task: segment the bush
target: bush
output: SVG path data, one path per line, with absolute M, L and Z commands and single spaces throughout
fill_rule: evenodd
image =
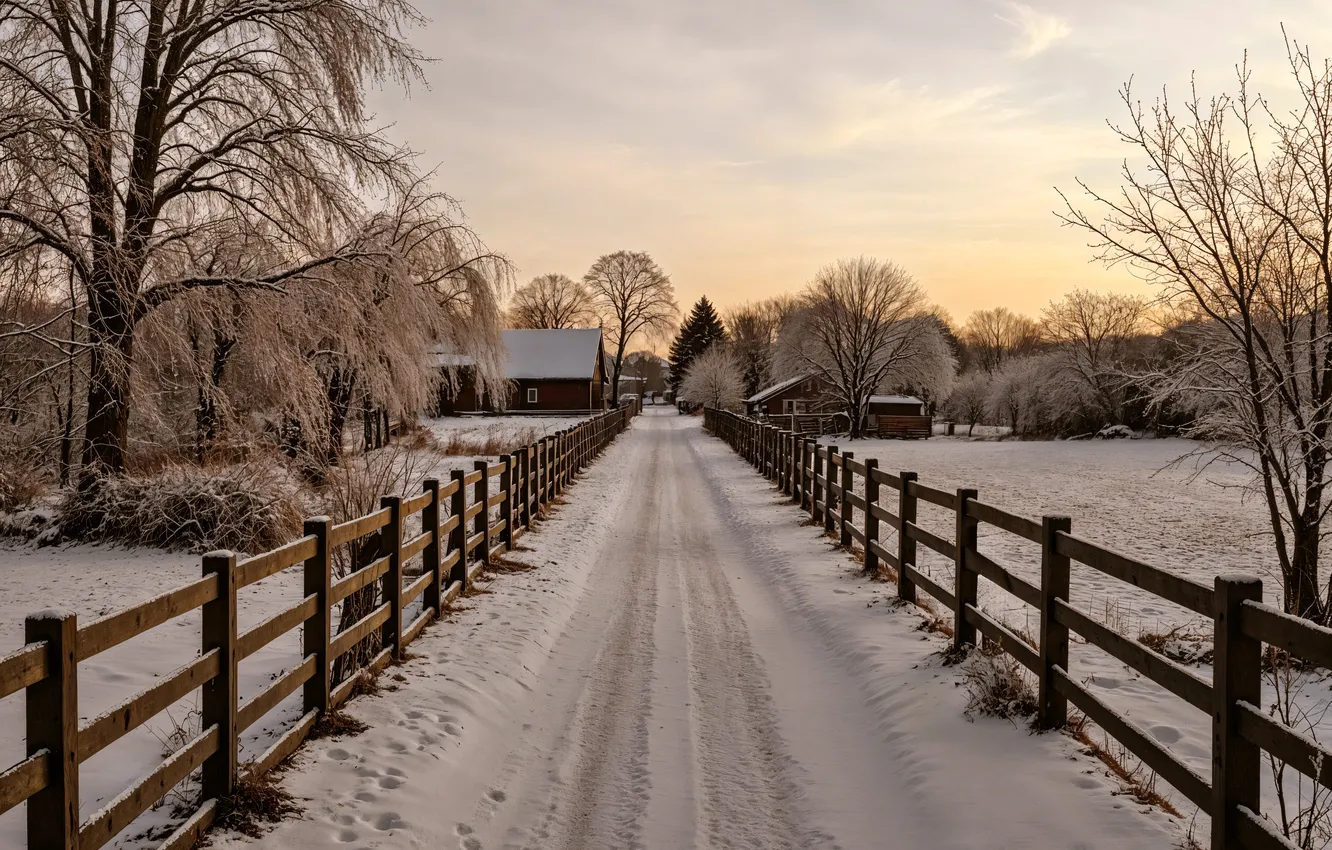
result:
M 977 714 L 1008 719 L 1026 718 L 1035 714 L 1037 707 L 1036 695 L 1026 677 L 1024 668 L 1012 657 L 1001 651 L 987 649 L 974 654 L 964 673 L 964 683 L 969 697 L 965 712 L 970 719 Z
M 0 513 L 16 511 L 32 506 L 43 493 L 45 486 L 39 454 L 30 448 L 26 448 L 0 435 Z
M 71 492 L 58 508 L 57 522 L 65 538 L 89 541 L 102 540 L 198 552 L 222 548 L 251 554 L 271 549 L 298 536 L 303 525 L 297 487 L 280 466 L 258 462 L 214 468 L 170 464 L 149 475 L 98 478 L 85 488 Z

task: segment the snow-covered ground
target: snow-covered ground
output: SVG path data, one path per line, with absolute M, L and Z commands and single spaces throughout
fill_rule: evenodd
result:
M 80 625 L 199 578 L 201 558 L 187 553 L 103 545 L 38 546 L 0 539 L 0 656 L 19 648 L 24 642 L 24 617 L 52 606 L 77 612 Z M 80 719 L 85 722 L 148 687 L 158 679 L 197 657 L 201 640 L 199 611 L 195 610 L 79 665 Z M 81 815 L 84 819 L 156 766 L 171 748 L 170 739 L 176 728 L 197 729 L 197 697 L 192 695 L 84 763 L 81 768 Z M 468 455 L 448 456 L 429 449 L 401 457 L 411 496 L 419 491 L 419 480 L 434 476 L 447 482 L 451 469 L 469 470 L 492 442 L 498 451 L 512 449 L 583 421 L 581 417 L 458 417 L 428 421 L 433 433 L 447 437 L 452 445 L 465 445 Z M 245 630 L 302 598 L 300 569 L 290 569 L 239 592 L 239 629 Z M 241 663 L 240 697 L 244 701 L 300 660 L 299 630 L 289 633 Z M 299 690 L 242 736 L 242 761 L 258 755 L 299 716 Z M 15 696 L 0 702 L 0 770 L 24 758 L 23 698 Z M 146 813 L 109 846 L 123 848 L 153 846 L 180 818 L 169 803 Z M 22 847 L 25 828 L 23 806 L 0 815 L 0 847 Z M 419 611 L 419 607 L 405 616 L 408 623 Z
M 463 416 L 430 418 L 422 422 L 439 444 L 452 454 L 489 454 L 507 451 L 535 442 L 541 438 L 575 426 L 587 418 L 582 416 L 563 416 L 512 415 L 508 416 Z
M 1070 516 L 1074 534 L 1211 586 L 1216 575 L 1241 572 L 1262 577 L 1268 601 L 1280 605 L 1280 588 L 1264 505 L 1245 489 L 1250 480 L 1247 471 L 1219 464 L 1203 467 L 1197 442 L 1175 439 L 1059 441 L 859 440 L 831 437 L 823 439 L 860 459 L 877 458 L 883 470 L 918 472 L 920 483 L 940 489 L 975 488 L 984 502 L 1036 520 L 1045 514 Z M 1070 653 L 1070 673 L 1143 728 L 1206 779 L 1211 771 L 1211 718 L 1074 635 Z M 1210 649 L 1211 621 L 1092 569 L 1074 563 L 1071 588 L 1072 602 L 1088 615 L 1131 637 L 1174 630 L 1200 638 L 1197 648 Z M 1039 546 L 982 523 L 978 549 L 1035 585 L 1040 583 Z M 982 578 L 980 585 L 980 606 L 1017 628 L 1037 633 L 1038 613 Z M 1313 717 L 1322 719 L 1317 733 L 1322 741 L 1332 740 L 1332 682 L 1323 674 L 1311 674 L 1295 702 Z M 946 539 L 953 540 L 955 517 L 950 511 L 919 502 L 919 524 Z M 918 544 L 918 562 L 946 587 L 953 587 L 953 563 Z M 1275 803 L 1275 785 L 1264 763 L 1265 807 Z M 1162 788 L 1182 812 L 1193 812 L 1181 794 Z M 1276 701 L 1273 681 L 1265 683 L 1264 705 Z M 1210 681 L 1211 667 L 1205 664 L 1191 668 L 1202 678 Z M 1206 816 L 1197 818 L 1205 836 Z
M 358 847 L 569 848 L 669 847 L 858 848 L 1167 848 L 1180 833 L 1178 825 L 1113 793 L 1116 785 L 1064 735 L 1035 736 L 1005 721 L 965 720 L 956 669 L 939 666 L 940 639 L 917 630 L 920 613 L 888 605 L 889 587 L 859 578 L 856 564 L 828 544 L 721 443 L 700 434 L 698 418 L 648 410 L 589 473 L 516 556 L 535 569 L 499 575 L 462 611 L 418 640 L 398 691 L 354 702 L 350 710 L 372 726 L 357 738 L 312 743 L 282 781 L 307 807 L 303 818 L 283 823 L 257 843 L 269 848 L 322 848 L 344 842 Z M 220 848 L 250 843 L 236 835 L 214 838 Z

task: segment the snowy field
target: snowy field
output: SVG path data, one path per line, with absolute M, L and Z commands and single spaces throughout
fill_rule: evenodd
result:
M 1176 439 L 1057 441 L 980 441 L 938 437 L 925 441 L 875 440 L 850 441 L 831 436 L 824 439 L 861 459 L 875 457 L 885 471 L 916 471 L 922 484 L 949 491 L 963 486 L 977 488 L 981 501 L 1036 520 L 1045 514 L 1071 516 L 1073 534 L 1211 586 L 1218 574 L 1245 573 L 1262 577 L 1267 600 L 1280 606 L 1280 587 L 1264 504 L 1246 489 L 1247 471 L 1217 464 L 1205 469 L 1194 458 L 1175 463 L 1199 449 L 1197 443 Z M 1101 651 L 1073 635 L 1069 671 L 1205 777 L 1211 772 L 1210 718 Z M 1130 637 L 1176 630 L 1187 639 L 1178 648 L 1210 649 L 1212 622 L 1076 562 L 1072 569 L 1071 600 L 1082 612 Z M 980 526 L 979 551 L 1035 584 L 1040 585 L 1040 546 L 984 524 Z M 981 578 L 980 606 L 1014 627 L 1037 633 L 1039 613 Z M 1313 717 L 1323 718 L 1318 731 L 1321 741 L 1332 739 L 1332 685 L 1325 672 L 1311 675 L 1296 700 Z M 954 513 L 919 501 L 919 525 L 949 540 L 954 538 Z M 953 587 L 953 562 L 917 544 L 919 565 L 947 588 Z M 1265 806 L 1275 799 L 1275 786 L 1264 762 Z M 1183 812 L 1193 808 L 1178 793 L 1167 794 Z M 1209 663 L 1191 667 L 1202 679 L 1211 680 Z M 1276 699 L 1272 681 L 1265 683 L 1265 705 Z M 1199 816 L 1199 828 L 1205 836 L 1206 816 Z
M 24 645 L 24 616 L 53 607 L 75 611 L 81 625 L 199 578 L 202 569 L 199 555 L 106 545 L 38 546 L 0 539 L 0 656 Z M 201 639 L 198 609 L 79 664 L 79 692 L 83 723 L 124 701 L 197 656 Z M 171 738 L 176 729 L 197 729 L 197 697 L 191 696 L 86 761 L 81 768 L 81 817 L 85 819 L 135 781 L 155 769 L 172 747 Z M 408 461 L 412 482 L 408 496 L 419 492 L 419 480 L 433 476 L 447 482 L 451 469 L 471 470 L 474 464 L 492 444 L 496 454 L 582 422 L 582 417 L 457 417 L 426 421 L 441 443 L 463 448 L 463 455 L 446 455 L 436 451 L 417 452 Z M 239 592 L 239 628 L 241 632 L 300 600 L 302 584 L 300 569 L 290 569 Z M 294 630 L 240 663 L 240 699 L 252 696 L 299 661 L 300 630 Z M 241 761 L 257 756 L 299 717 L 300 690 L 242 735 Z M 141 816 L 132 827 L 108 846 L 120 848 L 154 847 L 178 819 L 170 802 Z M 0 702 L 0 770 L 24 758 L 23 699 L 16 696 Z M 25 813 L 22 805 L 0 816 L 0 848 L 23 846 Z M 409 623 L 420 608 L 406 614 Z

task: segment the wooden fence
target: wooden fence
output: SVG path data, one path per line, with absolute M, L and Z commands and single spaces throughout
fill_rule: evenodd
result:
M 874 458 L 858 459 L 851 453 L 725 411 L 705 410 L 705 428 L 728 443 L 846 547 L 862 547 L 866 573 L 877 574 L 882 564 L 897 571 L 899 597 L 914 603 L 922 590 L 951 611 L 954 646 L 975 645 L 978 634 L 997 644 L 1038 678 L 1038 726 L 1052 729 L 1066 725 L 1070 703 L 1211 817 L 1212 850 L 1296 850 L 1261 813 L 1260 782 L 1263 755 L 1268 753 L 1323 786 L 1332 790 L 1332 752 L 1262 711 L 1262 659 L 1264 643 L 1318 666 L 1332 669 L 1332 631 L 1264 604 L 1260 579 L 1246 576 L 1217 576 L 1212 588 L 1072 535 L 1069 517 L 1045 516 L 1038 522 L 980 501 L 976 489 L 939 490 L 920 483 L 915 472 L 885 472 Z M 1078 562 L 1214 621 L 1214 657 L 1211 683 L 1130 636 L 1119 634 L 1072 605 L 1070 563 Z M 1212 718 L 1211 777 L 1202 776 L 1163 746 L 1149 733 L 1088 691 L 1069 668 L 1069 635 L 1073 632 Z M 982 522 L 1029 542 L 1041 552 L 1040 584 L 1028 582 L 977 550 L 978 529 Z M 983 577 L 1038 612 L 1040 627 L 1033 644 L 978 607 L 978 580 Z M 920 501 L 944 508 L 955 516 L 951 540 L 916 525 Z M 953 581 L 940 583 L 916 567 L 918 544 L 954 561 Z M 881 543 L 883 529 L 895 532 L 895 546 Z
M 277 549 L 241 560 L 225 550 L 203 556 L 201 579 L 81 626 L 74 613 L 50 611 L 27 617 L 25 648 L 0 659 L 0 700 L 25 694 L 27 757 L 0 775 L 0 814 L 27 801 L 27 847 L 36 850 L 98 850 L 196 770 L 200 772 L 202 804 L 160 847 L 167 850 L 191 847 L 244 775 L 263 775 L 295 751 L 320 717 L 344 704 L 361 678 L 401 656 L 406 646 L 461 593 L 497 551 L 509 549 L 530 524 L 627 425 L 635 410 L 621 407 L 500 457 L 499 462 L 477 461 L 472 472 L 455 470 L 448 483 L 427 479 L 421 494 L 408 498 L 387 496 L 374 513 L 335 525 L 327 516 L 305 521 L 304 536 Z M 80 725 L 77 664 L 196 609 L 203 609 L 200 657 L 110 710 Z M 201 732 L 86 820 L 80 821 L 79 765 L 200 688 Z M 240 633 L 237 627 L 237 591 L 297 566 L 302 570 L 305 596 L 299 603 Z M 238 663 L 297 627 L 302 630 L 303 660 L 246 701 L 238 700 Z M 258 758 L 243 765 L 238 760 L 239 735 L 300 688 L 303 715 Z M 377 607 L 356 622 L 332 628 L 335 608 L 350 595 L 378 583 Z M 358 543 L 372 547 L 368 563 L 335 581 L 332 556 L 337 547 Z M 362 666 L 334 684 L 337 660 L 369 642 L 374 648 Z M 423 567 L 420 576 L 404 585 L 403 565 L 420 554 Z M 404 613 L 417 598 L 422 598 L 421 615 L 404 625 Z M 408 531 L 408 520 L 419 515 L 419 531 Z

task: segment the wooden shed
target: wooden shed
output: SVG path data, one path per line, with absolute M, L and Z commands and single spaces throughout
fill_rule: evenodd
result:
M 913 396 L 899 395 L 872 395 L 868 401 L 866 428 L 880 437 L 893 438 L 928 438 L 932 432 L 932 417 L 926 413 L 926 404 L 920 399 Z

